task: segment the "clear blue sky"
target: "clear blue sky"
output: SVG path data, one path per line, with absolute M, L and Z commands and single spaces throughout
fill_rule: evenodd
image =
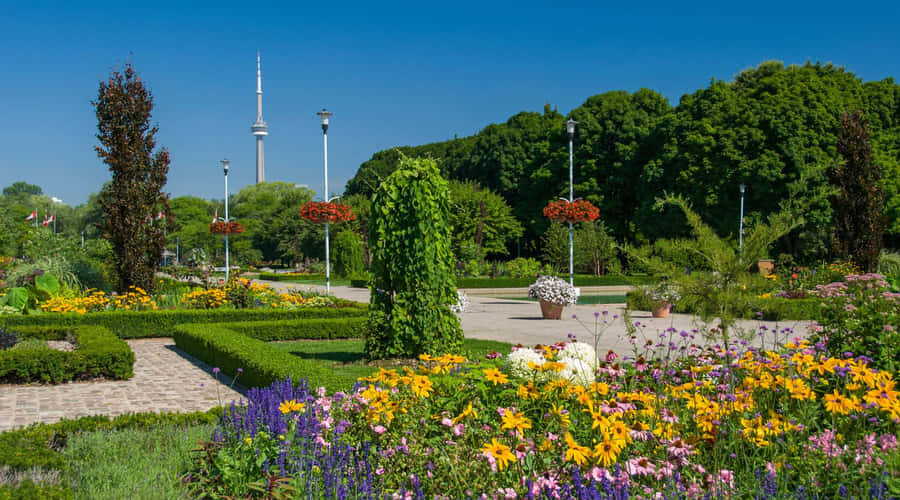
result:
M 547 101 L 566 114 L 591 95 L 617 89 L 634 90 L 645 87 L 660 91 L 676 104 L 682 95 L 706 86 L 712 78 L 729 80 L 739 71 L 773 58 L 787 63 L 832 62 L 846 67 L 866 81 L 900 74 L 900 9 L 895 2 L 854 2 L 801 4 L 782 2 L 651 2 L 554 2 L 562 7 L 516 3 L 413 2 L 404 4 L 333 2 L 212 2 L 3 2 L 0 13 L 0 187 L 21 180 L 41 185 L 47 193 L 75 205 L 100 188 L 110 175 L 93 150 L 96 122 L 90 102 L 96 95 L 98 83 L 116 65 L 131 59 L 155 95 L 158 143 L 170 149 L 172 161 L 167 190 L 174 196 L 222 197 L 222 175 L 217 161 L 226 156 L 232 160 L 231 192 L 255 181 L 254 142 L 249 126 L 255 118 L 255 54 L 262 52 L 264 117 L 271 130 L 265 141 L 267 179 L 306 184 L 321 193 L 323 183 L 321 132 L 315 112 L 325 106 L 335 113 L 329 133 L 330 189 L 336 193 L 374 151 L 393 146 L 425 143 L 472 134 L 521 110 L 540 110 Z

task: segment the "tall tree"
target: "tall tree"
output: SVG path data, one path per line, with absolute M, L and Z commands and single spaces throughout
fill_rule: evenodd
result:
M 861 110 L 844 112 L 841 117 L 841 133 L 836 146 L 844 161 L 829 170 L 830 181 L 840 189 L 833 201 L 834 213 L 834 233 L 833 238 L 834 252 L 838 257 L 851 260 L 867 271 L 875 271 L 886 222 L 883 214 L 884 194 L 880 186 L 882 175 L 881 169 L 873 163 L 873 153 L 867 125 Z
M 104 234 L 112 245 L 119 290 L 125 290 L 130 286 L 138 286 L 148 291 L 154 290 L 154 275 L 160 264 L 165 245 L 165 228 L 169 223 L 168 196 L 161 191 L 166 182 L 170 159 L 166 149 L 155 150 L 158 127 L 150 124 L 153 101 L 150 91 L 138 75 L 131 63 L 127 63 L 122 71 L 114 70 L 106 80 L 100 82 L 97 99 L 91 103 L 95 106 L 98 123 L 97 138 L 101 145 L 94 147 L 99 157 L 108 165 L 112 178 L 101 193 L 100 200 L 104 213 Z M 155 221 L 155 215 L 160 212 L 167 214 L 165 219 Z
M 458 320 L 449 307 L 458 301 L 452 271 L 452 254 L 450 246 L 451 227 L 449 220 L 450 203 L 447 182 L 440 176 L 436 162 L 431 159 L 402 159 L 399 166 L 379 187 L 373 198 L 369 243 L 372 256 L 371 304 L 369 308 L 369 333 L 366 339 L 366 349 L 369 356 L 375 358 L 414 356 L 425 353 L 443 353 L 457 350 L 462 344 L 463 337 Z

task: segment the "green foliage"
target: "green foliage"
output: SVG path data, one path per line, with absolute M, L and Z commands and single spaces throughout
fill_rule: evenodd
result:
M 574 264 L 576 272 L 585 272 L 600 276 L 612 270 L 617 270 L 618 266 L 616 242 L 610 235 L 604 223 L 599 219 L 594 221 L 579 223 L 574 233 Z
M 748 269 L 766 254 L 773 243 L 804 222 L 788 209 L 770 215 L 767 223 L 758 223 L 749 229 L 742 248 L 738 250 L 732 242 L 720 238 L 683 197 L 667 195 L 657 201 L 656 206 L 660 209 L 667 205 L 673 205 L 681 210 L 696 241 L 695 252 L 702 257 L 711 272 L 693 272 L 689 274 L 681 268 L 656 256 L 642 259 L 642 263 L 652 272 L 661 278 L 671 280 L 680 291 L 681 299 L 676 304 L 677 308 L 683 302 L 691 304 L 705 322 L 717 318 L 724 340 L 728 341 L 729 329 L 741 312 L 753 308 L 754 296 L 747 292 L 759 278 L 750 273 Z
M 567 225 L 559 223 L 551 223 L 547 228 L 542 238 L 542 255 L 544 260 L 557 272 L 567 271 L 569 267 L 569 231 Z
M 357 275 L 363 271 L 363 250 L 359 235 L 355 232 L 348 230 L 343 230 L 336 235 L 334 242 L 334 272 L 339 276 L 349 277 Z
M 100 143 L 95 149 L 99 157 L 109 166 L 113 181 L 104 186 L 100 198 L 104 216 L 104 234 L 113 247 L 113 257 L 119 292 L 127 290 L 129 286 L 137 286 L 151 293 L 155 288 L 155 277 L 165 245 L 165 228 L 169 225 L 168 197 L 163 191 L 169 167 L 169 153 L 164 149 L 155 152 L 157 127 L 149 125 L 153 105 L 152 97 L 143 80 L 139 78 L 132 64 L 127 62 L 123 72 L 114 69 L 106 81 L 101 81 L 97 98 L 93 103 L 98 121 L 98 139 Z M 154 223 L 146 221 L 149 214 L 155 215 L 159 211 L 165 212 L 168 218 Z
M 30 479 L 26 479 L 15 486 L 7 484 L 0 485 L 0 500 L 67 500 L 75 498 L 73 492 L 64 486 L 53 484 L 36 483 Z
M 817 299 L 802 299 L 774 298 L 764 299 L 744 294 L 745 300 L 740 303 L 740 308 L 733 311 L 735 318 L 769 321 L 778 321 L 791 320 L 795 321 L 814 320 L 820 318 L 821 300 Z M 655 305 L 651 295 L 646 294 L 641 290 L 633 290 L 626 293 L 627 308 L 635 310 L 651 311 Z M 704 307 L 691 300 L 680 300 L 673 311 L 685 314 L 698 314 Z
M 258 279 L 267 281 L 288 282 L 324 281 L 326 277 L 324 273 L 296 274 L 263 273 L 261 273 Z
M 63 457 L 57 452 L 65 447 L 70 437 L 76 433 L 118 429 L 146 429 L 165 424 L 179 426 L 209 424 L 217 423 L 222 413 L 221 407 L 204 412 L 178 413 L 158 413 L 150 412 L 120 415 L 113 417 L 98 415 L 64 420 L 51 424 L 38 423 L 22 428 L 0 433 L 0 462 L 15 470 L 24 470 L 37 467 L 45 469 L 61 469 L 64 465 Z
M 608 275 L 599 276 L 589 275 L 581 275 L 575 274 L 574 279 L 575 287 L 584 286 L 608 286 L 635 285 L 656 283 L 658 279 L 651 276 L 630 276 Z M 495 288 L 520 288 L 527 287 L 535 282 L 535 277 L 517 278 L 508 277 L 488 278 L 480 278 L 459 278 L 456 283 L 460 289 Z M 568 274 L 558 274 L 558 276 L 567 280 Z
M 822 329 L 815 329 L 812 337 L 813 341 L 824 341 L 828 354 L 835 357 L 844 357 L 845 352 L 866 356 L 873 360 L 869 366 L 895 373 L 900 367 L 900 299 L 885 293 L 890 290 L 889 283 L 873 275 L 857 275 L 846 278 L 843 286 L 828 285 L 823 293 L 825 297 L 822 301 L 820 325 Z
M 173 330 L 173 337 L 178 347 L 207 363 L 217 367 L 234 378 L 239 368 L 243 370 L 240 377 L 241 383 L 248 387 L 268 386 L 274 381 L 284 379 L 289 376 L 294 380 L 308 379 L 311 387 L 325 386 L 329 391 L 349 390 L 356 380 L 341 376 L 332 370 L 317 363 L 299 358 L 283 351 L 263 341 L 218 325 L 195 325 L 180 325 Z
M 13 287 L 8 290 L 5 296 L 0 297 L 0 305 L 8 306 L 24 312 L 29 304 L 30 295 L 27 288 L 23 287 Z
M 844 112 L 841 117 L 841 133 L 837 146 L 843 161 L 828 171 L 832 183 L 840 188 L 833 201 L 834 217 L 834 253 L 839 258 L 852 261 L 868 272 L 876 269 L 886 222 L 883 212 L 884 204 L 884 194 L 881 187 L 882 171 L 873 161 L 873 154 L 869 131 L 862 111 Z
M 367 319 L 364 315 L 355 317 L 333 318 L 312 318 L 296 320 L 262 321 L 251 321 L 227 323 L 221 323 L 216 326 L 229 329 L 247 336 L 267 342 L 303 339 L 329 339 L 364 338 L 367 330 Z
M 100 499 L 104 498 L 183 499 L 187 496 L 179 481 L 180 477 L 189 470 L 193 456 L 191 451 L 197 448 L 198 443 L 209 439 L 212 429 L 210 425 L 185 427 L 173 425 L 164 425 L 148 429 L 134 429 L 102 430 L 79 434 L 71 437 L 62 453 L 65 464 L 62 474 L 66 481 L 72 484 L 78 498 Z
M 865 83 L 848 71 L 835 65 L 812 63 L 790 67 L 778 62 L 766 62 L 737 74 L 732 81 L 713 80 L 707 87 L 681 97 L 678 106 L 672 109 L 666 96 L 645 88 L 633 93 L 617 91 L 592 96 L 570 113 L 578 123 L 574 145 L 575 195 L 597 204 L 614 239 L 634 244 L 663 238 L 682 239 L 691 231 L 676 210 L 660 213 L 653 208 L 657 194 L 664 191 L 681 194 L 718 235 L 736 234 L 740 205 L 739 183 L 747 184 L 745 215 L 749 221 L 765 220 L 780 209 L 776 200 L 794 198 L 806 221 L 774 244 L 774 253 L 790 253 L 804 263 L 829 257 L 832 219 L 830 196 L 835 189 L 826 172 L 840 157 L 837 149 L 841 114 L 848 109 L 863 109 L 870 122 L 874 163 L 881 167 L 889 234 L 894 245 L 900 244 L 900 86 L 891 79 Z M 489 125 L 473 136 L 412 148 L 401 148 L 405 154 L 432 154 L 448 179 L 475 182 L 505 198 L 524 230 L 523 249 L 540 254 L 540 239 L 548 224 L 539 211 L 546 202 L 568 192 L 566 118 L 547 105 L 543 113 L 521 112 L 502 123 Z M 370 193 L 396 166 L 397 151 L 388 150 L 375 153 L 348 184 L 348 191 Z
M 27 327 L 55 331 L 81 325 L 93 325 L 105 327 L 122 339 L 171 336 L 172 329 L 177 325 L 195 323 L 212 323 L 327 318 L 365 317 L 367 306 L 347 301 L 338 301 L 338 307 L 312 307 L 280 310 L 264 309 L 224 309 L 178 310 L 115 311 L 81 314 L 45 314 L 25 316 L 13 315 L 0 315 L 0 326 L 16 331 L 22 331 Z
M 369 312 L 370 332 L 367 338 L 367 353 L 374 358 L 409 356 L 430 352 L 447 352 L 456 350 L 461 344 L 462 334 L 457 317 L 449 308 L 458 300 L 453 279 L 448 189 L 446 181 L 441 178 L 435 160 L 402 158 L 398 169 L 383 182 L 374 196 L 369 240 L 373 277 Z
M 506 271 L 509 276 L 513 278 L 520 278 L 533 279 L 542 273 L 542 265 L 538 260 L 531 258 L 516 258 L 506 263 Z
M 127 379 L 133 377 L 134 354 L 126 343 L 113 335 L 108 329 L 95 326 L 80 326 L 71 331 L 77 347 L 73 353 L 46 348 L 32 347 L 0 351 L 0 381 L 15 383 L 37 381 L 56 383 L 73 380 L 101 377 L 116 379 Z
M 879 255 L 877 271 L 885 276 L 890 280 L 900 280 L 900 252 L 884 250 L 883 249 Z
M 496 256 L 507 255 L 507 246 L 523 235 L 523 230 L 521 225 L 512 214 L 511 208 L 502 197 L 487 189 L 482 189 L 474 182 L 449 181 L 451 206 L 450 215 L 452 245 L 455 251 L 466 242 L 472 242 L 480 248 L 485 256 Z

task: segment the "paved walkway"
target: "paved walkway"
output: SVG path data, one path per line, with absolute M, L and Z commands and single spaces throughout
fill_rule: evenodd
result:
M 35 422 L 51 423 L 61 419 L 101 414 L 114 415 L 137 412 L 186 412 L 206 410 L 219 405 L 219 395 L 225 404 L 242 397 L 241 393 L 230 388 L 231 379 L 221 374 L 217 383 L 211 367 L 178 349 L 171 338 L 130 340 L 126 341 L 135 353 L 134 377 L 126 381 L 75 382 L 56 385 L 0 385 L 0 432 Z M 238 384 L 235 389 L 244 390 Z
M 528 345 L 553 343 L 567 340 L 569 332 L 582 341 L 593 341 L 593 332 L 602 333 L 597 346 L 600 351 L 614 350 L 623 355 L 631 353 L 632 349 L 623 316 L 624 304 L 605 304 L 570 306 L 564 310 L 561 320 L 542 320 L 539 303 L 505 298 L 527 296 L 527 288 L 508 289 L 474 289 L 466 290 L 470 303 L 468 310 L 460 315 L 461 324 L 466 337 Z M 706 325 L 695 316 L 683 314 L 672 314 L 668 319 L 652 318 L 649 312 L 633 311 L 632 323 L 637 322 L 641 325 L 637 333 L 640 341 L 652 340 L 658 342 L 658 334 L 674 327 L 676 335 L 683 331 L 696 337 L 690 341 L 699 344 L 715 343 L 704 338 L 701 332 L 709 330 L 713 325 Z M 806 336 L 808 321 L 768 322 L 745 320 L 737 322 L 737 329 L 743 331 L 753 345 L 771 345 L 778 338 L 783 341 L 786 336 Z M 368 302 L 369 294 L 368 289 L 339 286 L 331 288 L 335 296 L 361 302 Z M 610 286 L 582 288 L 582 293 L 596 295 L 624 295 L 630 287 Z M 295 286 L 305 289 L 324 291 L 324 287 L 292 284 L 283 282 L 264 282 L 280 290 Z M 760 335 L 756 333 L 763 324 L 768 334 Z M 595 326 L 594 313 L 600 313 L 599 324 Z
M 127 341 L 136 355 L 135 376 L 127 381 L 76 382 L 58 385 L 0 385 L 0 431 L 36 422 L 52 422 L 62 419 L 97 414 L 115 415 L 143 411 L 171 411 L 184 412 L 209 409 L 219 404 L 219 396 L 224 404 L 241 397 L 241 393 L 228 387 L 232 380 L 222 375 L 218 383 L 212 374 L 211 367 L 176 348 L 172 339 L 142 339 Z M 474 290 L 469 293 L 470 307 L 460 317 L 466 337 L 507 342 L 526 345 L 549 344 L 566 340 L 570 332 L 580 340 L 592 342 L 595 329 L 595 313 L 599 313 L 600 324 L 599 351 L 615 350 L 621 355 L 631 354 L 632 347 L 628 340 L 622 304 L 573 306 L 566 308 L 561 320 L 542 320 L 539 305 L 533 302 L 475 295 L 484 291 Z M 641 344 L 648 339 L 658 343 L 658 334 L 670 328 L 690 334 L 705 327 L 690 315 L 674 314 L 668 319 L 651 318 L 648 312 L 634 312 L 631 320 L 641 324 L 638 335 Z M 783 324 L 765 323 L 770 331 L 782 331 L 781 337 L 807 334 L 806 322 L 789 322 Z M 361 302 L 368 302 L 368 289 L 332 286 L 332 291 L 336 296 Z M 757 330 L 761 323 L 753 321 L 741 321 L 739 327 L 749 332 Z M 278 289 L 311 287 L 280 282 L 268 282 Z M 753 337 L 753 343 L 773 342 L 773 334 Z M 595 290 L 590 293 L 620 294 L 619 286 L 607 290 Z M 525 296 L 524 289 L 516 289 L 513 296 Z M 694 342 L 703 343 L 702 335 L 697 332 Z

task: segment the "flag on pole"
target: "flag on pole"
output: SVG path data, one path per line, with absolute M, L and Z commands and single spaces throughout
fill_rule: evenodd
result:
M 28 215 L 25 219 L 25 221 L 29 221 L 33 220 L 37 218 L 37 210 L 35 209 L 34 208 L 33 212 Z
M 50 225 L 55 219 L 55 214 L 50 216 L 49 217 L 45 215 L 42 223 L 43 227 L 46 227 Z
M 145 221 L 152 224 L 152 220 L 153 220 L 151 212 L 146 215 Z
M 218 215 L 217 208 L 216 208 L 212 222 L 213 223 L 217 222 L 218 218 Z
M 164 219 L 165 217 L 165 215 L 163 211 L 159 211 L 156 216 L 156 220 Z

